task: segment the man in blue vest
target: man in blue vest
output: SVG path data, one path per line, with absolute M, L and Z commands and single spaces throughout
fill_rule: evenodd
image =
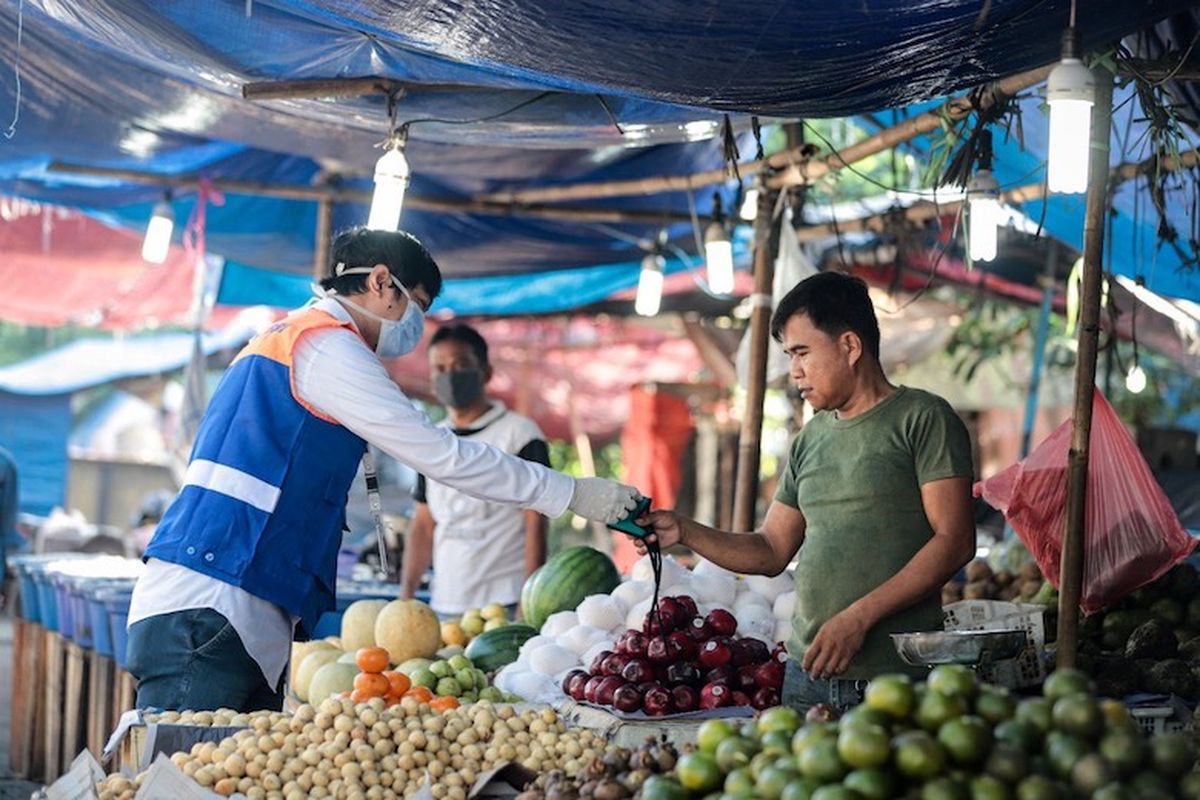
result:
M 182 487 L 145 551 L 146 568 L 133 593 L 129 619 L 128 669 L 138 680 L 137 706 L 173 709 L 280 709 L 282 681 L 294 635 L 307 638 L 320 614 L 334 606 L 336 563 L 348 490 L 368 442 L 429 477 L 480 499 L 527 507 L 551 517 L 570 510 L 588 519 L 611 523 L 629 513 L 638 499 L 637 489 L 601 479 L 575 479 L 436 426 L 402 394 L 380 361 L 410 353 L 423 335 L 424 314 L 443 285 L 439 268 L 424 247 L 407 233 L 356 230 L 340 235 L 333 244 L 330 273 L 320 282 L 319 298 L 253 339 L 227 370 L 202 420 Z

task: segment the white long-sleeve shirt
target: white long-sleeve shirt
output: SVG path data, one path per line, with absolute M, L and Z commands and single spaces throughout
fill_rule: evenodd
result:
M 297 342 L 293 357 L 293 387 L 299 398 L 380 449 L 426 476 L 478 499 L 529 507 L 551 518 L 566 511 L 574 489 L 573 478 L 478 442 L 460 438 L 447 429 L 436 425 L 403 394 L 376 356 L 355 331 L 344 328 L 328 328 L 308 332 Z M 198 608 L 213 609 L 228 619 L 269 684 L 276 687 L 287 663 L 295 620 L 277 606 L 238 587 L 173 563 L 151 558 L 136 586 L 131 601 L 129 624 L 160 614 Z M 315 307 L 353 325 L 352 317 L 338 301 L 328 298 L 314 302 Z

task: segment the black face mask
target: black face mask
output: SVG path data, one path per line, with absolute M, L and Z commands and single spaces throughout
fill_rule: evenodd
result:
M 484 385 L 484 377 L 482 371 L 477 369 L 467 369 L 439 373 L 434 376 L 433 387 L 435 395 L 441 404 L 454 408 L 465 408 L 470 406 L 478 400 L 483 393 Z

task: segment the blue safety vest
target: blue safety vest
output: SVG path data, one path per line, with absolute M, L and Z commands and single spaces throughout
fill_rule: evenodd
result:
M 200 424 L 182 489 L 163 517 L 144 555 L 174 563 L 230 584 L 277 605 L 300 620 L 299 639 L 308 637 L 321 614 L 335 607 L 336 557 L 340 547 L 347 494 L 367 445 L 364 440 L 330 418 L 307 406 L 295 393 L 292 378 L 293 352 L 300 335 L 318 328 L 352 327 L 315 308 L 288 317 L 251 341 L 225 373 Z

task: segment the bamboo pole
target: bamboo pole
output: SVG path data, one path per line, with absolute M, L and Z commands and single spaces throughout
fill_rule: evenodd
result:
M 1091 130 L 1091 159 L 1085 212 L 1083 270 L 1075 386 L 1075 402 L 1068 470 L 1067 515 L 1061 555 L 1058 618 L 1058 667 L 1073 667 L 1076 662 L 1078 638 L 1079 610 L 1084 568 L 1084 533 L 1092 416 L 1098 343 L 1105 217 L 1107 208 L 1109 169 L 1109 149 L 1113 88 L 1113 76 L 1099 71 Z
M 318 199 L 313 262 L 313 279 L 319 281 L 327 275 L 332 232 L 334 203 L 329 197 Z
M 752 309 L 749 328 L 750 346 L 746 401 L 739 438 L 737 472 L 732 529 L 741 533 L 754 530 L 759 480 L 761 433 L 766 383 L 766 374 L 775 261 L 778 254 L 782 217 L 775 217 L 775 208 L 779 194 L 778 190 L 765 187 L 759 190 L 755 227 L 754 250 L 754 289 L 751 299 Z
M 627 223 L 659 226 L 670 223 L 692 223 L 690 214 L 668 211 L 654 211 L 493 203 L 487 201 L 410 195 L 405 198 L 405 208 L 431 212 L 464 213 L 503 217 L 521 217 L 559 221 L 616 224 Z M 372 190 L 317 186 L 294 186 L 246 180 L 221 178 L 210 181 L 212 187 L 225 193 L 304 201 L 319 201 L 326 199 L 336 203 L 370 204 Z M 52 162 L 47 169 L 52 172 L 108 178 L 133 183 L 169 187 L 179 191 L 198 190 L 199 178 L 193 175 L 171 176 L 138 171 L 59 162 Z M 699 215 L 701 225 L 712 220 L 709 215 Z
M 768 181 L 768 187 L 779 188 L 804 183 L 938 128 L 946 118 L 954 120 L 967 116 L 974 109 L 965 97 L 957 97 L 949 100 L 937 109 L 912 118 L 865 139 L 840 152 L 815 161 L 807 161 L 807 149 L 801 145 L 763 159 L 739 163 L 739 172 L 744 178 L 763 170 L 782 170 Z M 526 203 L 567 201 L 690 190 L 724 182 L 730 175 L 723 167 L 692 174 L 576 184 L 567 186 L 504 190 L 481 195 L 479 199 L 493 202 Z M 995 104 L 997 98 L 1011 96 L 1044 80 L 1053 66 L 1047 65 L 1011 76 L 990 84 L 980 97 L 980 105 L 985 108 Z

